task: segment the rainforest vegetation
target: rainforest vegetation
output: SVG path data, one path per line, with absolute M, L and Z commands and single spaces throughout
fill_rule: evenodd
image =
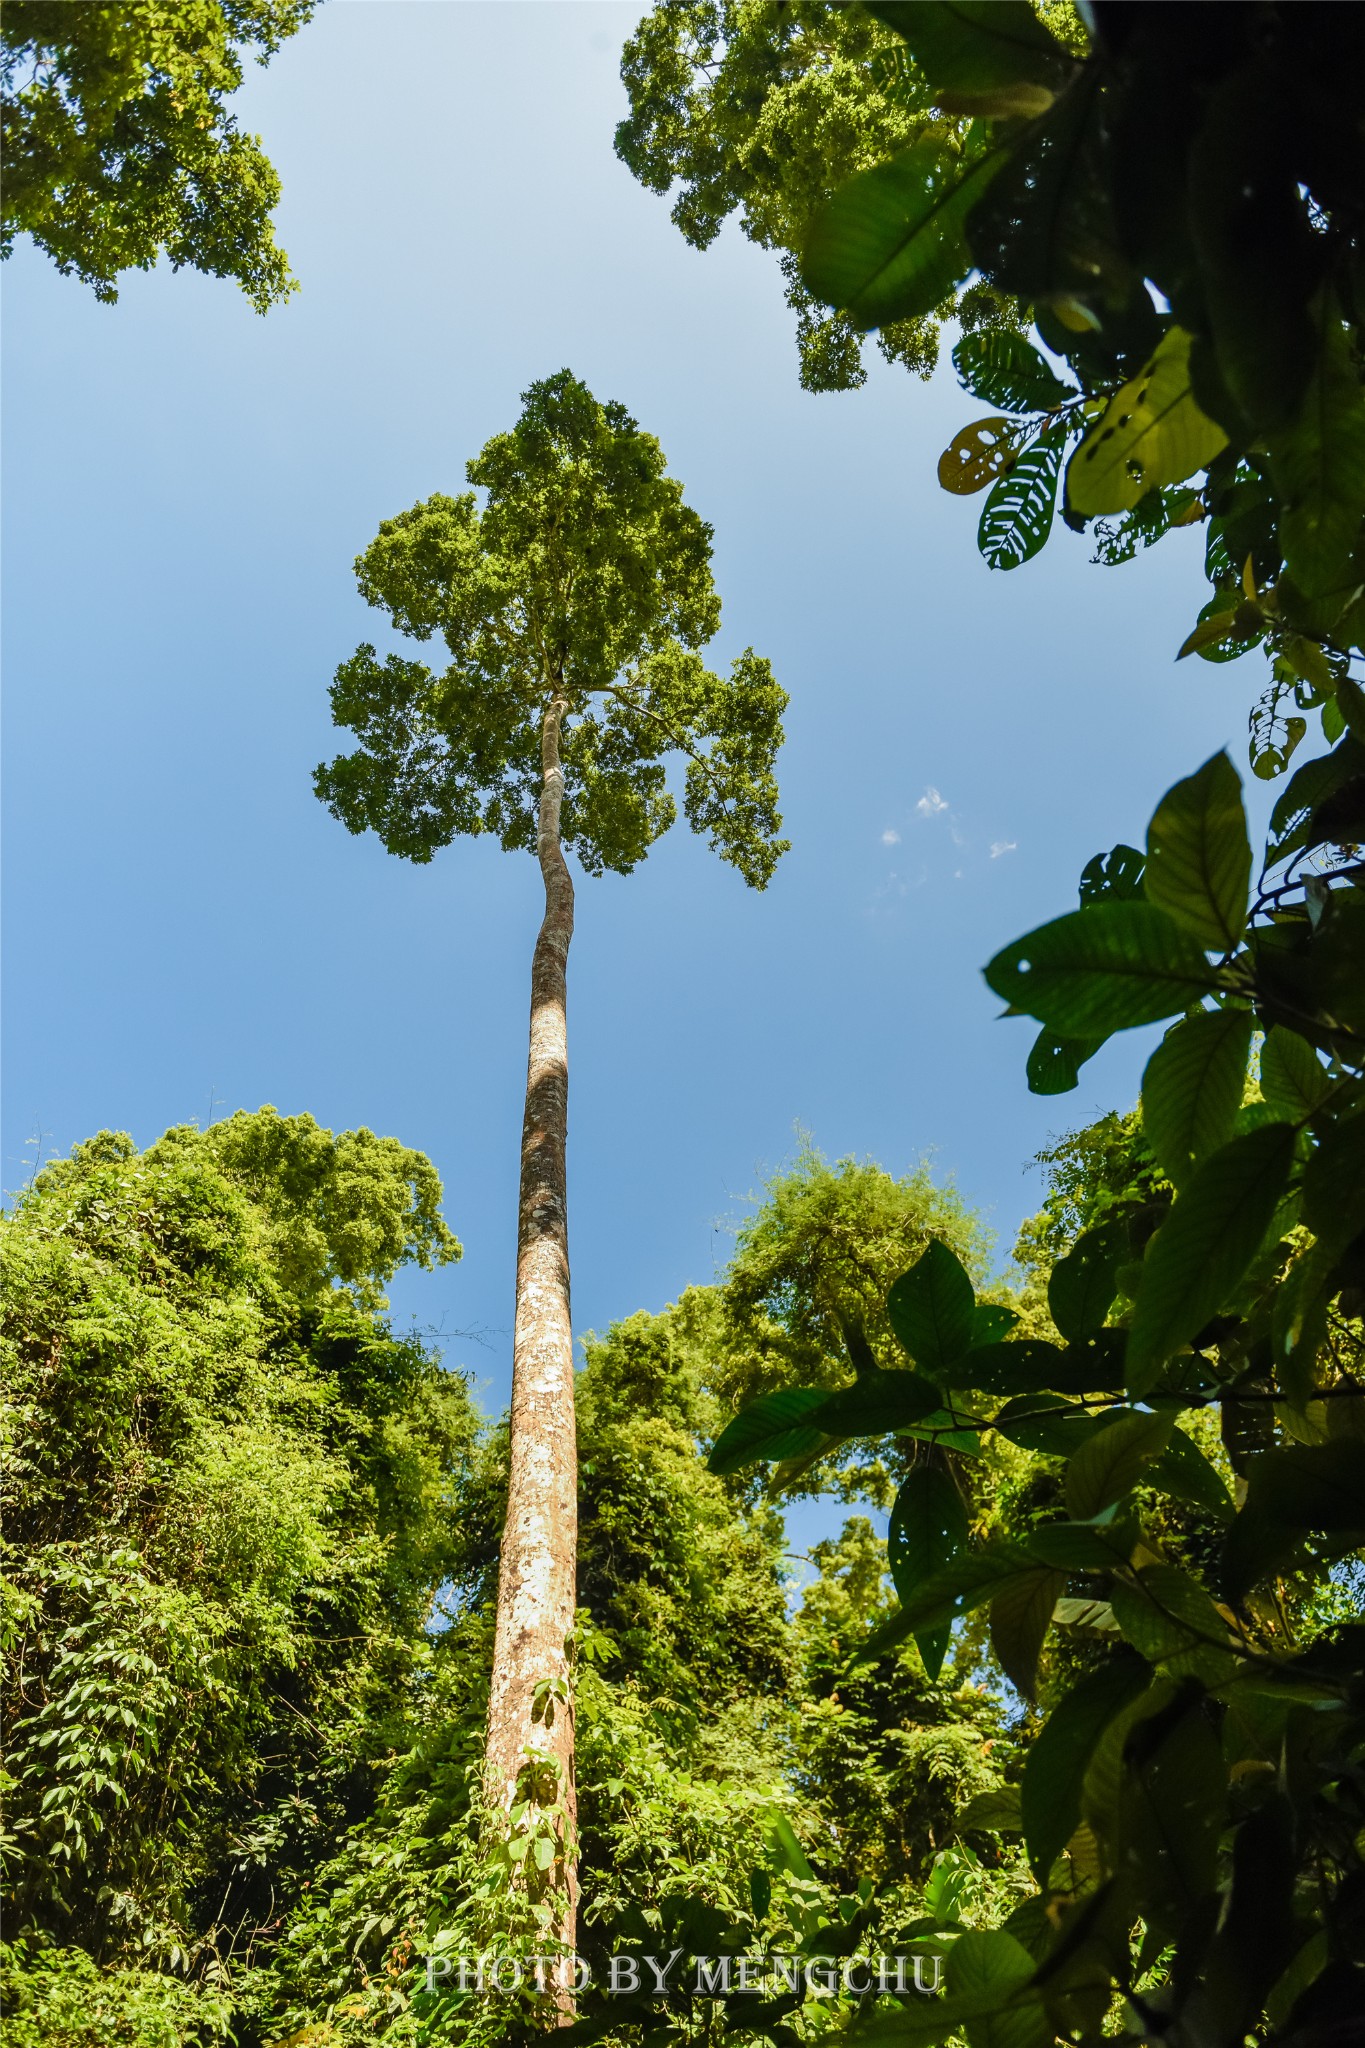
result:
M 520 1704 L 547 1736 L 510 1791 L 484 1761 L 509 1651 L 497 1620 L 517 1426 L 480 1416 L 459 1373 L 387 1323 L 383 1289 L 400 1265 L 456 1258 L 431 1163 L 395 1140 L 260 1110 L 136 1147 L 106 1132 L 39 1172 L 6 1223 L 7 2028 L 16 2044 L 485 2042 L 562 2024 L 576 2041 L 748 2038 L 1031 2048 L 1116 2038 L 1182 2048 L 1346 2048 L 1365 2039 L 1365 863 L 1364 15 L 1320 4 L 1030 9 L 1022 0 L 893 0 L 852 9 L 662 2 L 627 43 L 620 155 L 701 247 L 732 211 L 781 261 L 810 387 L 857 383 L 863 334 L 923 370 L 955 319 L 954 369 L 984 406 L 944 451 L 938 483 L 983 498 L 980 552 L 1001 573 L 1084 531 L 1102 567 L 1195 525 L 1207 544 L 1180 659 L 1265 650 L 1246 763 L 1276 789 L 1267 844 L 1252 847 L 1239 768 L 1222 752 L 1153 793 L 1145 845 L 1078 849 L 1079 897 L 985 963 L 987 988 L 1035 1032 L 1020 1084 L 1060 1098 L 1114 1032 L 1164 1023 L 1139 1099 L 1059 1139 L 1043 1158 L 1046 1198 L 1006 1262 L 948 1186 L 806 1151 L 766 1189 L 715 1283 L 585 1340 L 576 1382 L 577 1576 L 562 1657 Z M 419 859 L 454 831 L 493 828 L 526 849 L 560 819 L 569 624 L 535 479 L 567 464 L 573 493 L 626 452 L 610 501 L 655 503 L 655 444 L 568 379 L 533 388 L 522 424 L 470 467 L 488 501 L 437 499 L 386 525 L 360 572 L 408 631 L 444 633 L 457 667 L 444 679 L 363 648 L 339 679 L 338 715 L 384 742 L 321 772 L 332 808 Z M 774 858 L 771 765 L 781 694 L 758 662 L 730 687 L 691 669 L 707 623 L 664 606 L 598 666 L 624 698 L 603 864 L 631 866 L 666 819 L 632 707 L 651 706 L 743 769 L 759 823 L 735 864 Z M 716 1984 L 603 1988 L 613 1955 L 793 1953 L 810 1969 L 774 1997 Z M 531 1960 L 568 1937 L 596 1976 L 574 2010 L 532 1996 Z M 782 1502 L 824 1493 L 849 1509 L 840 1538 L 788 1556 Z M 860 1956 L 944 1959 L 942 1996 L 840 1973 Z M 527 1966 L 521 1991 L 481 1997 L 449 1962 L 488 1948 Z M 502 722 L 491 741 L 459 697 L 472 661 Z M 597 729 L 581 703 L 582 818 L 592 814 Z M 588 546 L 589 623 L 614 571 Z M 615 527 L 634 602 L 656 587 Z M 688 807 L 730 853 L 701 776 Z M 535 580 L 545 563 L 561 609 L 542 631 Z M 414 732 L 425 785 L 404 782 Z

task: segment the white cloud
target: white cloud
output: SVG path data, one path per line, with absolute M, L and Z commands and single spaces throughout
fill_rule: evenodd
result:
M 990 849 L 990 858 L 995 859 L 1017 849 L 1017 842 L 1007 841 L 992 842 Z
M 926 818 L 937 816 L 946 810 L 948 806 L 938 789 L 931 785 L 927 787 L 924 795 L 918 802 L 915 807 L 918 814 Z
M 901 843 L 901 835 L 893 828 L 889 828 L 881 834 L 881 843 L 885 846 L 891 847 Z

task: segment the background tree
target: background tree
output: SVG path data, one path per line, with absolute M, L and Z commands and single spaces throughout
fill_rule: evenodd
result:
M 70 4 L 70 0 L 8 0 L 0 17 L 0 65 L 4 182 L 0 216 L 0 256 L 8 256 L 19 233 L 29 233 L 64 272 L 92 285 L 99 300 L 114 302 L 121 271 L 151 268 L 163 251 L 172 263 L 235 279 L 261 313 L 296 289 L 284 254 L 274 242 L 270 216 L 281 192 L 278 178 L 256 139 L 241 133 L 223 101 L 242 84 L 242 52 L 252 48 L 264 64 L 311 16 L 318 0 L 138 0 L 126 5 Z
M 687 759 L 684 806 L 688 820 L 753 887 L 764 887 L 782 850 L 772 769 L 786 697 L 751 649 L 735 660 L 728 680 L 707 670 L 696 650 L 716 633 L 720 606 L 709 575 L 710 528 L 685 505 L 658 446 L 618 404 L 601 405 L 566 371 L 529 388 L 517 426 L 489 442 L 466 475 L 487 499 L 434 497 L 384 525 L 357 565 L 362 593 L 419 641 L 442 633 L 452 659 L 443 673 L 364 645 L 338 672 L 332 693 L 334 721 L 355 730 L 361 747 L 318 771 L 317 792 L 350 830 L 376 829 L 390 851 L 421 862 L 459 833 L 497 832 L 504 849 L 536 850 L 546 905 L 533 957 L 530 1039 L 520 1185 L 509 1487 L 488 1725 L 488 1791 L 493 1808 L 514 1817 L 510 1847 L 565 1898 L 558 1927 L 573 1942 L 574 1787 L 571 1658 L 575 1604 L 576 1484 L 565 1155 L 567 1120 L 566 966 L 575 907 L 566 847 L 590 873 L 631 871 L 677 815 L 663 760 L 675 750 Z
M 616 152 L 645 187 L 661 194 L 680 186 L 671 217 L 694 248 L 706 249 L 733 213 L 751 240 L 778 253 L 788 303 L 796 314 L 801 383 L 811 392 L 854 388 L 865 382 L 860 332 L 842 311 L 824 308 L 800 278 L 799 257 L 812 216 L 845 177 L 918 140 L 950 153 L 961 147 L 967 124 L 935 105 L 927 85 L 908 62 L 901 39 L 860 7 L 747 0 L 661 0 L 626 42 L 620 66 L 632 109 L 616 130 Z M 956 314 L 968 327 L 1008 317 L 1008 303 L 989 290 L 972 287 L 960 297 L 949 291 L 912 317 L 880 327 L 876 341 L 887 358 L 926 378 L 936 366 L 941 319 Z

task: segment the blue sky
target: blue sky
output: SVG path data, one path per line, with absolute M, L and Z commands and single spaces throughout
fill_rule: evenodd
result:
M 1038 1193 L 1027 1164 L 1048 1136 L 1133 1097 L 1151 1034 L 1130 1034 L 1095 1060 L 1070 1098 L 1031 1098 L 1022 1079 L 1031 1026 L 999 1021 L 978 969 L 1006 940 L 1072 905 L 1078 871 L 1093 852 L 1141 834 L 1164 787 L 1226 743 L 1241 766 L 1255 664 L 1172 663 L 1202 597 L 1197 531 L 1116 572 L 1089 565 L 1087 544 L 1061 531 L 1038 561 L 1006 576 L 986 571 L 973 546 L 978 506 L 937 489 L 936 455 L 976 408 L 947 371 L 928 386 L 879 364 L 859 394 L 804 395 L 774 260 L 732 230 L 699 256 L 612 155 L 619 49 L 642 4 L 332 0 L 241 96 L 285 185 L 278 226 L 303 290 L 264 319 L 229 284 L 166 270 L 131 277 L 111 310 L 26 247 L 8 265 L 5 335 L 7 1001 L 3 1184 L 21 1185 L 35 1131 L 49 1154 L 106 1125 L 149 1143 L 167 1124 L 263 1104 L 396 1134 L 437 1162 L 465 1261 L 394 1288 L 397 1315 L 437 1330 L 498 1407 L 509 1381 L 518 1137 L 538 878 L 531 858 L 464 841 L 417 869 L 344 832 L 311 795 L 312 765 L 337 748 L 325 694 L 335 664 L 382 628 L 356 595 L 350 563 L 383 518 L 463 481 L 463 462 L 516 415 L 525 385 L 566 365 L 658 435 L 691 503 L 715 525 L 721 661 L 753 643 L 792 696 L 780 773 L 791 852 L 759 896 L 679 826 L 630 879 L 583 880 L 571 969 L 571 1237 L 576 1327 L 596 1328 L 710 1278 L 751 1198 L 805 1130 L 827 1155 L 870 1155 L 897 1172 L 927 1153 L 1009 1242 Z

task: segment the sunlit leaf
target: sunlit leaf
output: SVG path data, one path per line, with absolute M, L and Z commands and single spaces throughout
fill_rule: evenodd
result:
M 1239 778 L 1225 752 L 1220 752 L 1166 792 L 1149 825 L 1144 886 L 1148 899 L 1197 936 L 1206 948 L 1224 950 L 1235 945 L 1245 929 L 1252 859 Z
M 1159 907 L 1148 903 L 1113 901 L 1093 904 L 1055 920 L 1003 949 L 984 970 L 989 987 L 1007 1003 L 1066 1036 L 1099 1035 L 1160 1020 L 1186 1008 L 1213 989 L 1215 977 L 1202 948 Z
M 937 475 L 941 487 L 956 495 L 969 495 L 987 487 L 1012 467 L 1015 461 L 1016 435 L 1009 421 L 1003 417 L 993 416 L 972 423 L 960 430 L 939 459 Z
M 1197 1164 L 1231 1138 L 1242 1101 L 1255 1020 L 1250 1010 L 1227 1009 L 1201 1012 L 1174 1025 L 1150 1059 L 1143 1075 L 1141 1105 L 1144 1133 L 1163 1171 L 1177 1188 L 1184 1186 Z
M 1189 356 L 1191 336 L 1178 327 L 1170 328 L 1142 372 L 1117 392 L 1072 457 L 1067 472 L 1067 506 L 1082 518 L 1131 509 L 1153 487 L 1181 482 L 1208 464 L 1228 442 L 1226 432 L 1199 409 L 1190 389 Z

